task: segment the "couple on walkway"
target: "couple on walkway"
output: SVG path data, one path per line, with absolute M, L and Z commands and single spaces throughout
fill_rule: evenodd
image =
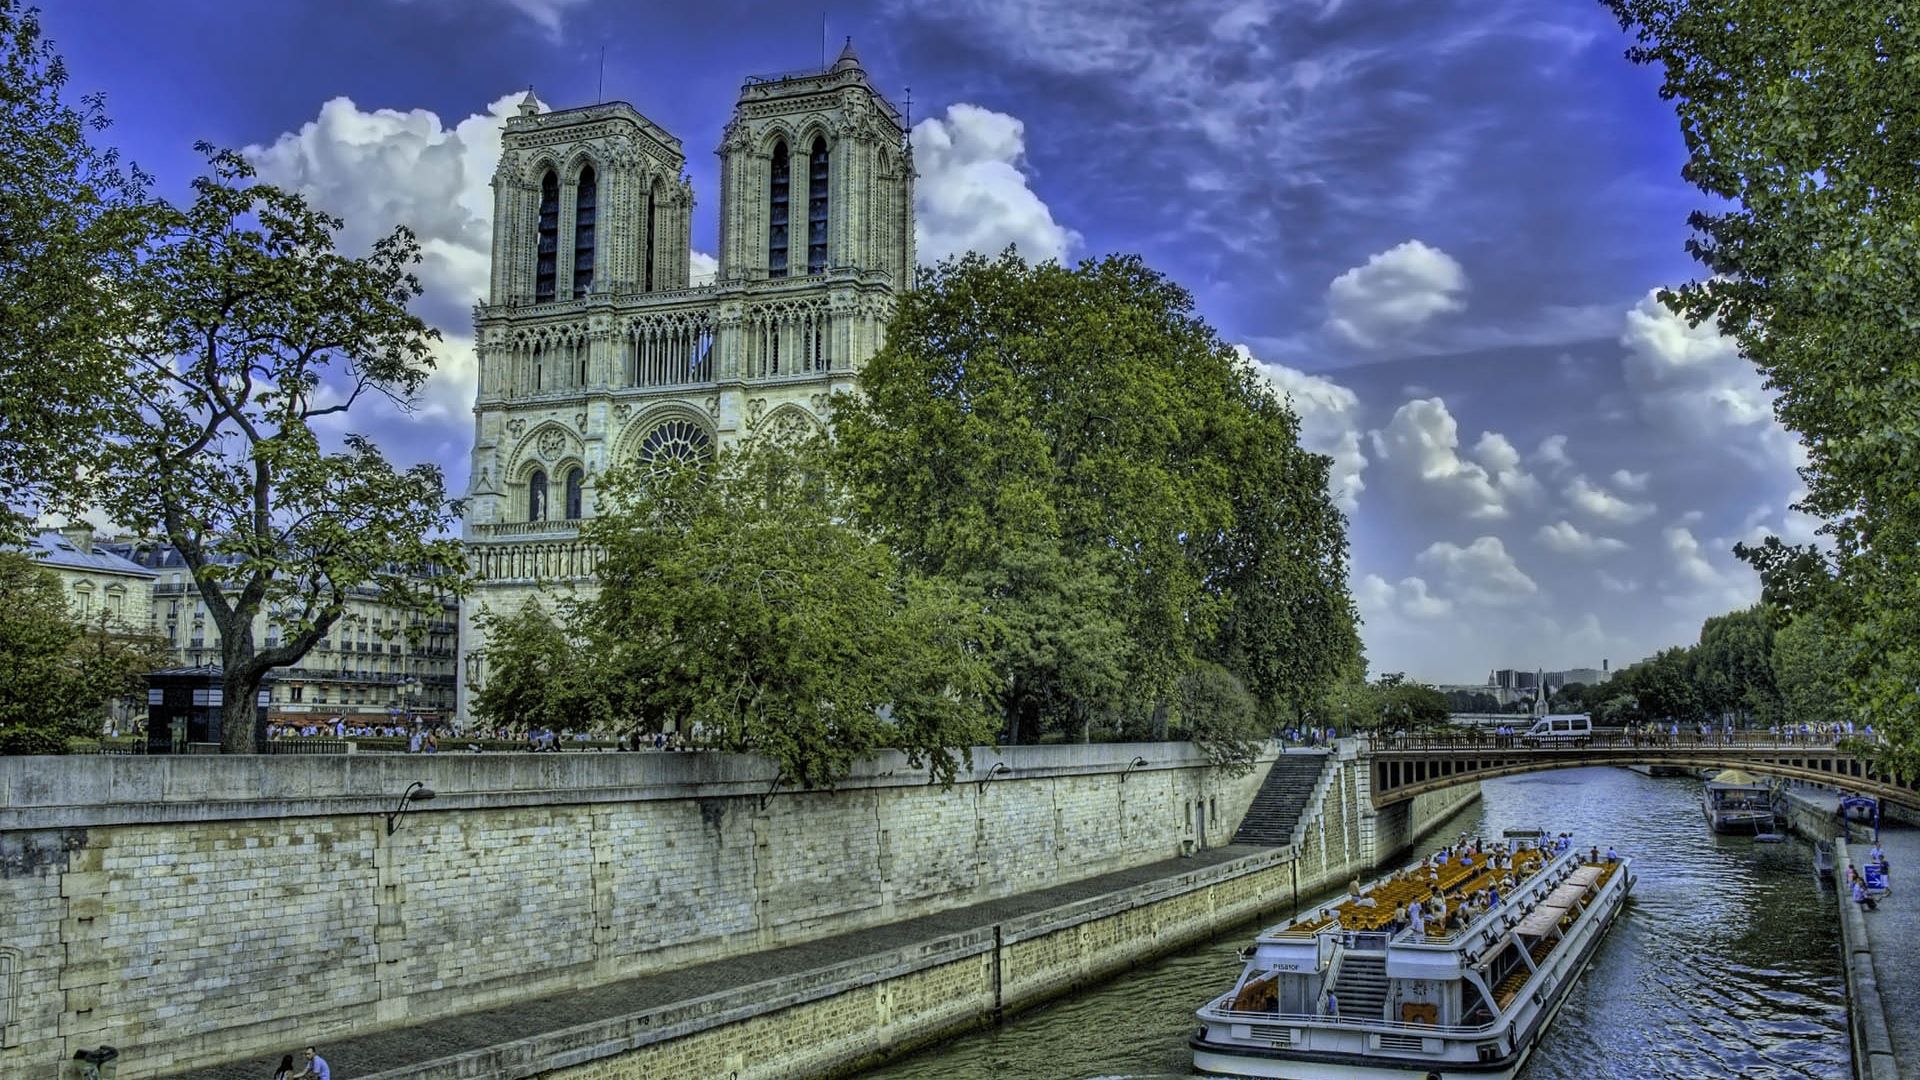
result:
M 291 1054 L 285 1055 L 274 1075 L 274 1080 L 331 1080 L 331 1070 L 325 1059 L 318 1054 L 313 1046 L 307 1046 L 304 1051 L 305 1068 L 298 1072 L 294 1072 L 294 1060 Z

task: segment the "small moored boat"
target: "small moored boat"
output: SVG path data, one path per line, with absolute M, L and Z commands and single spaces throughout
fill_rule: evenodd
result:
M 1617 916 L 1634 883 L 1630 860 L 1576 850 L 1565 837 L 1539 845 L 1525 839 L 1477 852 L 1464 850 L 1401 870 L 1352 893 L 1345 900 L 1259 934 L 1236 985 L 1197 1011 L 1201 1026 L 1190 1040 L 1196 1071 L 1206 1075 L 1304 1080 L 1415 1078 L 1511 1078 L 1523 1065 Z M 1422 918 L 1410 915 L 1417 901 Z
M 1703 806 L 1710 827 L 1717 833 L 1761 834 L 1774 832 L 1775 816 L 1773 788 L 1766 782 L 1740 769 L 1726 769 L 1705 782 Z

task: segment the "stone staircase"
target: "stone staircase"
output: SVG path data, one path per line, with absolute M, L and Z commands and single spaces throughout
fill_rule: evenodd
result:
M 1283 846 L 1291 843 L 1294 829 L 1305 809 L 1328 759 L 1325 753 L 1288 754 L 1280 756 L 1275 760 L 1234 836 L 1234 842 L 1272 846 Z
M 1339 1015 L 1350 1018 L 1378 1019 L 1382 1017 L 1388 986 L 1384 955 L 1362 955 L 1349 952 L 1343 956 L 1334 988 L 1338 1001 Z

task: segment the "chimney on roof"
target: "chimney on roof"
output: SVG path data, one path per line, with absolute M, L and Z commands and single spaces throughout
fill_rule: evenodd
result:
M 58 531 L 63 538 L 81 552 L 90 554 L 92 550 L 93 535 L 95 531 L 93 525 L 83 522 L 63 526 Z

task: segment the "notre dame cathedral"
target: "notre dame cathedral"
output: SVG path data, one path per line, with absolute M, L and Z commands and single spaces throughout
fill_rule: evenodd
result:
M 464 537 L 477 584 L 462 608 L 460 718 L 469 719 L 471 697 L 486 678 L 485 644 L 474 622 L 479 610 L 511 611 L 545 585 L 591 585 L 594 558 L 577 538 L 580 520 L 595 513 L 595 478 L 616 463 L 698 457 L 755 432 L 825 424 L 834 394 L 852 389 L 858 371 L 881 343 L 897 289 L 907 288 L 914 265 L 913 164 L 904 117 L 872 85 L 850 43 L 829 68 L 747 79 L 721 141 L 719 266 L 713 284 L 690 284 L 692 191 L 681 141 L 624 102 L 544 112 L 531 91 L 506 126 L 496 174 L 490 295 L 475 313 L 479 375 Z

